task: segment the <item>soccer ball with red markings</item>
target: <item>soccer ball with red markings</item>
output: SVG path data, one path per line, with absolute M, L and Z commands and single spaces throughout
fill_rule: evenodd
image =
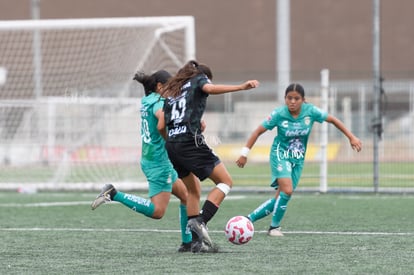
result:
M 251 240 L 254 234 L 254 228 L 253 224 L 247 217 L 241 216 L 237 216 L 230 218 L 226 225 L 225 230 L 225 235 L 228 240 L 229 241 L 234 244 L 239 245 L 245 244 Z

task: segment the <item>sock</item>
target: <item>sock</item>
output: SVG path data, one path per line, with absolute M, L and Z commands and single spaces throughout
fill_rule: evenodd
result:
M 154 213 L 155 207 L 153 203 L 149 200 L 141 197 L 130 194 L 125 193 L 118 191 L 113 198 L 114 201 L 117 201 L 129 208 L 148 217 L 152 217 L 153 213 Z
M 215 205 L 215 204 L 208 200 L 206 200 L 200 212 L 200 215 L 205 224 L 212 219 L 212 218 L 216 213 L 218 210 L 218 206 Z
M 275 198 L 271 198 L 263 203 L 251 213 L 248 216 L 249 219 L 253 222 L 254 222 L 265 217 L 270 214 L 271 214 L 274 208 L 275 203 L 276 199 Z
M 287 205 L 291 197 L 287 195 L 283 192 L 280 192 L 279 196 L 275 204 L 273 214 L 271 223 L 271 227 L 279 227 L 284 215 L 286 211 Z
M 187 220 L 188 222 L 187 213 L 187 207 L 184 205 L 180 204 L 179 207 L 179 211 L 180 225 L 182 241 L 184 243 L 190 243 L 192 240 L 192 236 L 191 232 L 187 226 Z

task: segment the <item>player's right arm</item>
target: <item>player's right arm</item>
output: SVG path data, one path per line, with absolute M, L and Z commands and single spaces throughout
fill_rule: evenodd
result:
M 268 130 L 260 124 L 252 133 L 248 139 L 246 144 L 245 147 L 242 148 L 241 154 L 236 163 L 239 166 L 237 167 L 243 168 L 247 162 L 247 157 L 248 153 L 252 147 L 253 147 L 260 135 L 261 135 Z

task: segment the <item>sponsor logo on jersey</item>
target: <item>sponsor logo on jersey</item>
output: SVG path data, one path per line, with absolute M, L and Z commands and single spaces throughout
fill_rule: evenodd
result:
M 285 134 L 286 137 L 303 136 L 305 136 L 309 134 L 310 130 L 311 129 L 307 128 L 305 129 L 299 129 L 291 130 L 287 130 Z
M 187 88 L 191 87 L 191 81 L 189 81 L 183 85 L 181 89 L 183 90 Z
M 184 124 L 184 126 L 180 126 L 176 128 L 171 129 L 168 131 L 168 135 L 169 137 L 177 135 L 184 133 L 188 132 L 187 131 L 187 128 Z
M 303 159 L 305 155 L 305 149 L 301 142 L 300 141 L 295 139 L 295 142 L 291 144 L 287 150 L 281 148 L 280 143 L 277 146 L 275 150 L 276 155 L 279 161 L 281 160 L 288 159 Z M 292 167 L 288 167 L 289 170 Z M 278 169 L 279 171 L 279 166 Z

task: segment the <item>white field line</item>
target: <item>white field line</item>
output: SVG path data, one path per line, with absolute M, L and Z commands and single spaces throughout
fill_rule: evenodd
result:
M 0 207 L 14 207 L 12 208 L 21 207 L 44 207 L 65 206 L 85 205 L 89 205 L 92 203 L 93 199 L 89 200 L 91 201 L 78 201 L 58 202 L 52 202 L 32 203 L 0 203 Z M 240 196 L 234 195 L 236 196 L 230 196 L 225 200 L 237 200 L 242 199 L 247 197 L 245 196 Z M 178 199 L 174 197 L 171 197 L 170 202 L 178 202 Z M 110 204 L 115 203 L 119 203 L 117 202 L 109 202 Z M 204 199 L 206 198 L 201 198 Z
M 179 233 L 181 230 L 157 229 L 125 229 L 119 228 L 115 229 L 107 228 L 44 228 L 34 227 L 32 228 L 0 228 L 0 231 L 5 232 L 27 232 L 31 231 L 42 232 L 52 231 L 67 232 L 128 232 L 153 233 Z M 329 231 L 283 231 L 284 234 L 291 235 L 340 235 L 357 236 L 355 235 L 364 236 L 414 236 L 414 232 L 351 232 Z M 209 230 L 209 233 L 219 233 L 221 234 L 225 231 L 215 230 Z M 256 234 L 267 234 L 267 231 L 255 231 Z
M 152 233 L 156 232 L 169 233 L 179 233 L 179 230 L 157 229 L 114 229 L 106 228 L 108 229 L 98 228 L 42 228 L 0 228 L 0 231 L 6 232 L 7 231 L 55 231 L 64 231 L 71 232 L 69 231 L 88 232 L 133 232 Z M 353 236 L 358 235 L 381 236 L 414 236 L 414 232 L 353 232 L 345 231 L 347 232 L 335 231 L 283 231 L 284 234 L 305 235 L 346 235 Z M 0 207 L 50 207 L 63 206 L 86 205 L 90 205 L 92 201 L 73 201 L 71 202 L 56 202 L 34 203 L 27 203 L 23 204 L 13 203 L 0 204 Z M 242 199 L 246 196 L 230 196 L 225 200 L 238 199 Z M 267 231 L 255 231 L 255 233 L 262 234 L 267 234 Z M 209 233 L 223 233 L 223 231 L 218 231 L 210 230 Z M 118 202 L 110 202 L 114 204 Z M 171 198 L 173 202 L 175 200 Z
M 30 207 L 28 208 L 37 207 L 45 207 L 64 206 L 68 206 L 85 205 L 89 205 L 93 202 L 91 201 L 73 201 L 71 202 L 54 202 L 34 203 L 23 203 L 25 204 L 17 203 L 8 203 L 0 204 L 0 207 L 11 207 L 15 208 L 20 207 L 18 208 Z

